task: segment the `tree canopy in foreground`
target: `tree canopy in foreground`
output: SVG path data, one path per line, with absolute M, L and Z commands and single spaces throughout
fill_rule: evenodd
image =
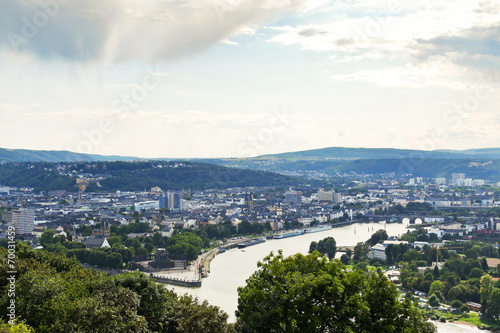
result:
M 399 303 L 397 288 L 380 272 L 367 273 L 357 270 L 349 270 L 337 260 L 330 262 L 317 251 L 306 256 L 299 254 L 284 258 L 280 250 L 278 255 L 271 254 L 258 264 L 259 269 L 247 280 L 247 286 L 238 288 L 237 330 L 243 332 L 385 332 L 413 332 L 417 333 L 436 332 L 434 325 L 426 321 L 413 302 L 408 299 Z
M 229 333 L 234 331 L 231 324 L 227 323 L 228 315 L 215 306 L 210 305 L 206 302 L 199 302 L 190 296 L 179 296 L 143 273 L 135 272 L 110 276 L 102 272 L 84 268 L 74 258 L 67 258 L 62 254 L 50 253 L 46 251 L 32 249 L 29 245 L 19 242 L 16 247 L 16 287 L 15 291 L 16 319 L 20 323 L 14 327 L 10 327 L 10 332 L 46 332 L 184 332 Z M 0 248 L 0 332 L 4 332 L 6 322 L 13 318 L 8 317 L 7 307 L 10 302 L 7 291 L 8 276 L 7 250 Z

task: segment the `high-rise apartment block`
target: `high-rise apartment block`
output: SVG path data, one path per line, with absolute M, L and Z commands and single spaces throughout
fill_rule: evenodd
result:
M 165 208 L 167 208 L 172 211 L 176 211 L 181 210 L 181 196 L 180 192 L 174 191 L 168 191 L 163 193 L 163 195 L 159 197 L 159 207 L 160 209 Z
M 32 233 L 34 229 L 34 225 L 35 213 L 34 209 L 30 208 L 21 208 L 17 211 L 12 212 L 12 225 L 15 229 L 16 234 L 21 235 L 28 235 Z
M 332 203 L 334 200 L 334 192 L 332 191 L 319 191 L 317 195 L 318 202 L 327 202 Z
M 336 203 L 340 203 L 342 202 L 342 198 L 341 193 L 338 193 L 334 192 L 333 195 L 333 202 Z
M 464 180 L 465 182 L 465 173 L 453 173 L 452 176 L 452 184 L 455 185 L 459 185 L 457 184 L 461 181 L 459 180 Z

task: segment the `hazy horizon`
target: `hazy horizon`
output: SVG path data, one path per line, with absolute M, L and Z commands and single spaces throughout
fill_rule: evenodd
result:
M 133 158 L 148 159 L 175 159 L 179 160 L 184 159 L 237 159 L 254 158 L 267 155 L 277 155 L 289 153 L 296 153 L 306 151 L 310 151 L 327 149 L 332 148 L 359 149 L 393 149 L 410 150 L 414 149 L 406 148 L 382 147 L 375 147 L 371 148 L 363 147 L 322 147 L 318 148 L 307 149 L 298 151 L 288 151 L 274 152 L 266 154 L 251 156 L 233 157 L 235 156 L 209 156 L 204 157 L 176 156 L 155 156 L 151 157 L 127 155 L 121 155 L 112 153 L 110 154 L 97 154 L 95 155 L 110 156 L 129 157 Z M 463 151 L 472 150 L 495 149 L 500 149 L 500 147 L 483 147 L 479 148 L 475 148 L 465 149 L 448 149 L 420 150 L 429 152 L 436 151 Z M 40 150 L 25 148 L 16 148 L 0 147 L 0 149 L 15 150 L 20 150 L 49 151 L 67 151 L 73 153 L 79 153 L 75 151 L 52 149 L 44 150 Z

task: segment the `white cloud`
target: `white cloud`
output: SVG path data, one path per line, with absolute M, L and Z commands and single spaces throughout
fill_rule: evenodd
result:
M 409 64 L 405 66 L 396 67 L 382 68 L 375 70 L 367 70 L 346 74 L 333 75 L 331 79 L 335 81 L 352 82 L 363 82 L 374 83 L 378 85 L 385 86 L 412 88 L 435 87 L 445 88 L 459 90 L 467 90 L 471 88 L 469 85 L 455 79 L 457 76 L 469 74 L 460 67 L 452 64 L 437 60 L 432 62 Z
M 169 1 L 149 0 L 73 0 L 69 2 L 65 0 L 51 0 L 52 7 L 43 6 L 33 0 L 0 0 L 0 36 L 3 42 L 0 47 L 48 59 L 62 58 L 71 61 L 93 61 L 107 58 L 120 61 L 129 60 L 167 60 L 202 51 L 214 44 L 244 31 L 249 32 L 252 25 L 273 21 L 282 14 L 300 7 L 306 1 L 296 0 L 281 1 L 261 0 L 210 0 L 206 1 L 194 0 Z

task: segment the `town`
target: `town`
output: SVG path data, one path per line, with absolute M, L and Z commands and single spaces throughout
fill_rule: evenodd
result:
M 134 239 L 140 240 L 140 246 L 135 241 L 134 254 L 150 254 L 154 246 L 144 240 L 157 234 L 166 238 L 173 236 L 175 231 L 204 228 L 208 239 L 226 239 L 238 235 L 243 235 L 318 225 L 361 222 L 375 222 L 423 224 L 440 239 L 455 235 L 462 237 L 489 236 L 500 234 L 500 224 L 497 215 L 500 210 L 500 183 L 493 183 L 478 179 L 468 179 L 464 173 L 455 173 L 450 180 L 445 178 L 427 179 L 419 177 L 392 179 L 388 176 L 375 180 L 365 177 L 361 180 L 332 183 L 324 187 L 305 185 L 289 188 L 267 187 L 230 188 L 223 190 L 187 190 L 177 191 L 153 187 L 146 191 L 134 192 L 116 191 L 112 193 L 98 192 L 84 192 L 89 179 L 99 180 L 100 175 L 82 174 L 77 180 L 81 185 L 76 193 L 59 190 L 36 193 L 31 189 L 0 187 L 0 208 L 2 219 L 0 238 L 6 238 L 8 227 L 13 226 L 19 239 L 29 241 L 35 247 L 41 245 L 39 241 L 43 234 L 51 230 L 53 236 L 63 236 L 67 241 L 82 242 L 87 249 L 98 247 L 112 247 L 111 233 L 116 236 L 117 228 L 129 226 L 130 231 L 121 238 L 131 244 Z M 132 226 L 137 222 L 146 227 L 136 231 Z

